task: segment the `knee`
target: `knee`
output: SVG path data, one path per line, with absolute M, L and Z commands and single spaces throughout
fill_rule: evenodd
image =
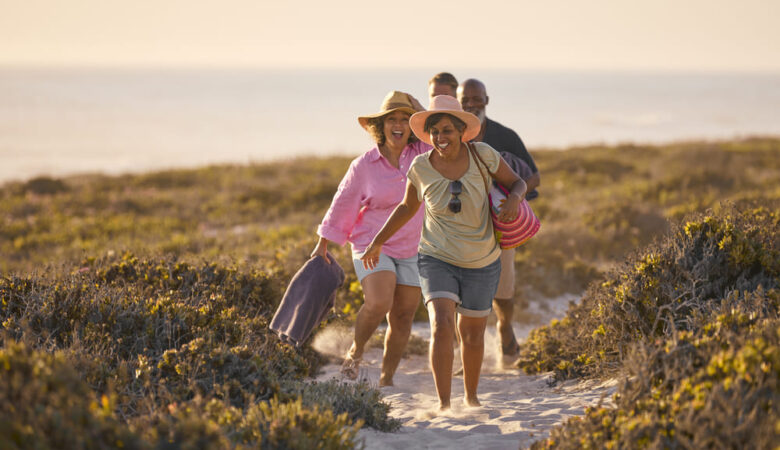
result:
M 433 321 L 431 333 L 434 340 L 443 340 L 452 341 L 454 334 L 454 318 L 443 317 L 439 318 L 438 317 Z
M 375 301 L 371 302 L 366 302 L 362 305 L 361 310 L 368 314 L 372 316 L 377 316 L 384 317 L 390 310 L 390 305 L 383 302 L 378 302 Z
M 461 329 L 460 332 L 461 339 L 463 344 L 467 346 L 480 346 L 484 345 L 484 332 L 479 332 L 475 330 Z
M 406 327 L 411 328 L 411 325 L 414 318 L 415 310 L 407 311 L 401 311 L 391 310 L 389 314 L 389 320 L 392 326 L 397 328 L 400 327 Z

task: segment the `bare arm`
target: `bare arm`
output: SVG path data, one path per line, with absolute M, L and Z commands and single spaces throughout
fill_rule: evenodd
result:
M 401 203 L 396 207 L 386 222 L 366 249 L 362 259 L 364 268 L 369 269 L 375 268 L 379 260 L 382 245 L 389 239 L 404 225 L 415 215 L 421 204 L 417 196 L 417 189 L 411 182 L 407 181 L 405 196 Z
M 506 201 L 504 202 L 498 215 L 498 219 L 503 222 L 510 222 L 517 217 L 518 209 L 520 203 L 525 197 L 527 190 L 527 185 L 508 165 L 501 157 L 498 170 L 494 173 L 490 173 L 492 177 L 509 191 L 509 195 Z
M 527 192 L 531 192 L 532 191 L 540 186 L 540 176 L 539 172 L 535 172 L 529 177 L 525 180 L 527 187 Z
M 316 246 L 310 255 L 310 257 L 321 256 L 329 265 L 331 262 L 327 255 L 327 246 L 329 241 L 325 238 L 320 236 Z

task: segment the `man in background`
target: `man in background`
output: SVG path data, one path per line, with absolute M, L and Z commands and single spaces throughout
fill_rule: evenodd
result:
M 458 86 L 456 95 L 464 110 L 477 116 L 482 123 L 480 134 L 472 140 L 485 142 L 500 153 L 507 152 L 519 158 L 529 166 L 531 175 L 523 179 L 527 185 L 527 192 L 526 199 L 530 200 L 538 196 L 536 189 L 540 184 L 540 176 L 534 161 L 517 133 L 499 123 L 487 118 L 485 110 L 489 100 L 485 86 L 482 82 L 476 79 L 468 79 Z M 511 323 L 514 311 L 515 285 L 514 248 L 501 251 L 501 276 L 498 289 L 493 302 L 493 306 L 498 320 L 498 328 L 502 354 L 507 359 L 518 355 L 519 347 Z
M 448 95 L 452 97 L 456 97 L 456 92 L 458 87 L 458 83 L 455 77 L 450 73 L 446 72 L 442 72 L 437 74 L 429 80 L 428 84 L 429 102 L 434 96 L 441 95 Z

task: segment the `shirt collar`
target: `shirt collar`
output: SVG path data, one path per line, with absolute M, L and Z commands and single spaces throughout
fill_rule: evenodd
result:
M 372 162 L 376 161 L 380 159 L 382 155 L 377 146 L 368 152 L 368 160 Z

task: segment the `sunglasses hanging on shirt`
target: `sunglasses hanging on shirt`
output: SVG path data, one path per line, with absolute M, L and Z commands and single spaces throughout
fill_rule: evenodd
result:
M 448 208 L 454 213 L 459 213 L 461 210 L 461 202 L 458 197 L 462 191 L 462 184 L 459 180 L 455 180 L 450 182 L 449 186 L 449 190 L 452 196 L 448 204 Z

